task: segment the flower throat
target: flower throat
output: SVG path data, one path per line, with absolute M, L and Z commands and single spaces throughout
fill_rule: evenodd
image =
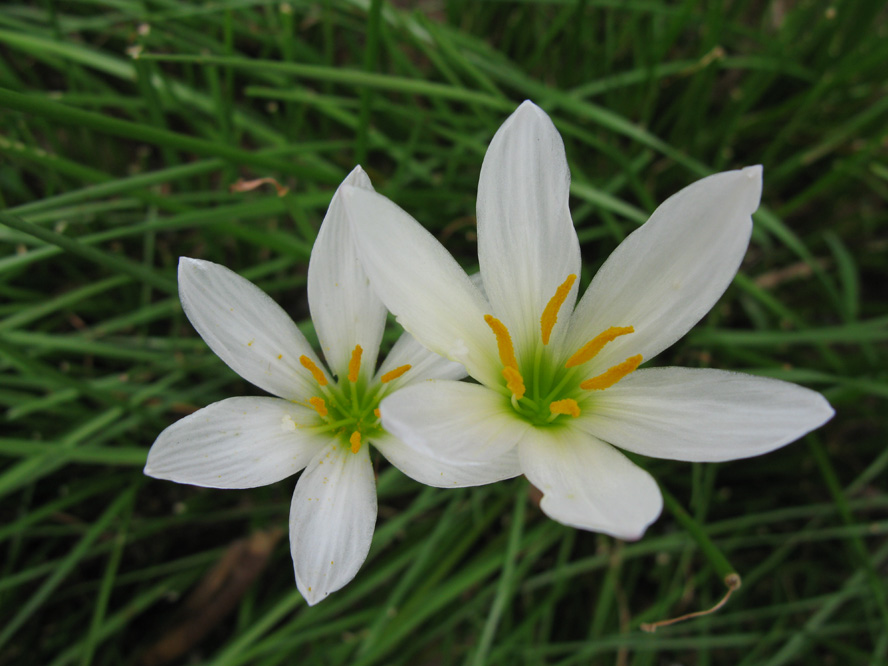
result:
M 642 355 L 637 354 L 594 377 L 582 380 L 581 366 L 591 360 L 610 342 L 621 336 L 635 332 L 633 326 L 610 327 L 586 343 L 563 364 L 553 365 L 550 358 L 544 358 L 544 350 L 548 347 L 559 312 L 578 277 L 572 273 L 556 290 L 544 309 L 540 321 L 541 345 L 537 345 L 532 365 L 523 372 L 517 360 L 511 336 L 506 326 L 489 313 L 483 317 L 496 338 L 499 357 L 503 366 L 502 375 L 505 381 L 505 389 L 511 397 L 512 406 L 521 416 L 537 425 L 551 424 L 563 416 L 578 417 L 581 413 L 580 404 L 584 399 L 586 391 L 603 390 L 612 386 L 636 369 L 642 361 Z
M 323 371 L 306 355 L 300 357 L 300 363 L 310 372 L 318 386 L 320 395 L 310 397 L 307 404 L 321 417 L 322 423 L 309 426 L 316 432 L 330 431 L 338 434 L 354 454 L 359 452 L 363 442 L 368 438 L 381 433 L 379 403 L 386 393 L 390 382 L 400 377 L 411 369 L 411 365 L 402 365 L 382 375 L 377 382 L 367 382 L 360 373 L 363 350 L 360 345 L 356 345 L 349 360 L 347 376 L 339 379 L 336 385 L 331 385 Z

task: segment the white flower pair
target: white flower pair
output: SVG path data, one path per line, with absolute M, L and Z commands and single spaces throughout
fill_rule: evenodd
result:
M 362 169 L 356 168 L 335 193 L 311 254 L 307 296 L 329 374 L 290 318 L 263 291 L 224 267 L 183 257 L 179 269 L 180 297 L 189 320 L 217 355 L 244 378 L 279 398 L 233 398 L 210 405 L 164 430 L 149 452 L 146 475 L 208 487 L 245 488 L 273 483 L 306 468 L 296 486 L 290 512 L 290 541 L 298 588 L 310 605 L 350 582 L 367 556 L 375 524 L 376 498 L 369 444 L 407 475 L 423 483 L 441 487 L 474 486 L 525 474 L 544 494 L 541 508 L 559 523 L 637 539 L 662 510 L 662 499 L 655 481 L 613 446 L 649 456 L 692 461 L 720 461 L 759 455 L 789 443 L 828 420 L 834 412 L 820 394 L 785 382 L 716 370 L 673 368 L 635 369 L 680 338 L 713 306 L 732 280 L 745 253 L 761 191 L 760 167 L 712 175 L 673 195 L 608 258 L 576 306 L 581 253 L 568 208 L 569 172 L 561 139 L 546 113 L 527 101 L 498 130 L 483 161 L 477 201 L 480 289 L 435 239 L 404 211 L 374 192 Z M 387 307 L 407 331 L 374 374 Z M 467 373 L 479 383 L 458 382 Z

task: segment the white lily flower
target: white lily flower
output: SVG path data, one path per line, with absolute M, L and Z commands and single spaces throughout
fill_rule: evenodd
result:
M 377 292 L 405 329 L 430 349 L 463 364 L 479 384 L 440 380 L 410 387 L 382 401 L 382 425 L 415 450 L 456 460 L 484 461 L 518 452 L 522 472 L 544 493 L 540 508 L 558 522 L 627 539 L 639 538 L 662 511 L 662 496 L 654 479 L 614 447 L 653 457 L 695 461 L 722 461 L 763 454 L 791 442 L 830 419 L 834 411 L 820 394 L 790 383 L 720 370 L 672 368 L 636 369 L 680 338 L 710 310 L 734 277 L 746 250 L 761 192 L 761 166 L 721 173 L 702 179 L 669 198 L 611 254 L 576 306 L 581 253 L 568 207 L 569 173 L 562 140 L 547 114 L 530 102 L 524 102 L 496 133 L 483 161 L 477 200 L 478 246 L 483 292 L 476 287 L 442 246 L 405 212 L 378 194 L 349 188 L 342 191 L 362 262 Z
M 274 483 L 306 468 L 297 482 L 290 510 L 290 539 L 297 586 L 310 606 L 347 584 L 357 573 L 369 550 L 377 513 L 375 478 L 368 447 L 370 443 L 406 475 L 428 485 L 450 487 L 486 484 L 520 474 L 516 455 L 491 462 L 452 464 L 410 449 L 380 425 L 378 403 L 396 390 L 434 378 L 456 380 L 465 376 L 464 367 L 427 351 L 408 334 L 404 334 L 374 374 L 387 310 L 372 289 L 355 253 L 355 246 L 342 210 L 341 193 L 343 185 L 373 192 L 367 175 L 358 167 L 348 176 L 332 200 L 311 254 L 308 275 L 309 307 L 329 369 L 325 368 L 291 318 L 258 287 L 226 268 L 211 262 L 182 257 L 178 266 L 180 297 L 188 319 L 214 352 L 244 379 L 278 397 L 240 397 L 223 400 L 200 410 L 162 431 L 149 452 L 145 473 L 152 477 L 212 488 L 250 488 Z

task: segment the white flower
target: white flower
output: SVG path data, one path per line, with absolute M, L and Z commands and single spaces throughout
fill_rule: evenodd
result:
M 290 512 L 290 539 L 297 586 L 310 606 L 351 581 L 366 558 L 374 529 L 377 510 L 374 474 L 368 447 L 371 443 L 393 464 L 414 479 L 433 486 L 467 486 L 488 483 L 520 474 L 516 455 L 487 463 L 450 464 L 410 449 L 380 426 L 378 402 L 400 388 L 433 378 L 458 379 L 466 375 L 463 367 L 427 351 L 405 333 L 378 370 L 374 373 L 387 310 L 372 290 L 355 254 L 354 243 L 342 212 L 340 188 L 333 198 L 313 248 L 308 273 L 308 296 L 312 316 L 330 372 L 324 367 L 290 317 L 259 288 L 233 272 L 214 263 L 182 257 L 179 264 L 180 299 L 190 321 L 212 350 L 240 376 L 277 397 L 236 397 L 217 402 L 164 429 L 149 452 L 145 473 L 156 478 L 214 488 L 250 488 L 274 483 L 306 468 L 296 484 Z M 359 166 L 342 183 L 372 193 L 372 185 Z
M 567 525 L 604 532 L 622 538 L 639 538 L 662 510 L 662 498 L 655 480 L 614 447 L 649 456 L 692 461 L 720 461 L 759 455 L 789 443 L 828 420 L 834 412 L 821 395 L 789 383 L 719 370 L 673 368 L 635 369 L 679 339 L 706 314 L 729 285 L 745 253 L 761 191 L 760 166 L 708 176 L 671 197 L 608 258 L 575 308 L 581 254 L 568 207 L 569 173 L 561 138 L 545 112 L 525 101 L 494 136 L 482 166 L 477 203 L 479 257 L 483 290 L 478 290 L 444 248 L 406 213 L 380 195 L 347 187 L 342 193 L 362 262 L 378 294 L 406 329 L 429 349 L 460 361 L 480 384 L 438 380 L 402 390 L 382 402 L 383 425 L 413 449 L 460 460 L 488 460 L 517 451 L 522 472 L 545 494 L 540 507 L 551 517 Z

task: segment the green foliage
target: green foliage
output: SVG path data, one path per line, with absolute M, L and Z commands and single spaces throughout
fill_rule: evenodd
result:
M 213 618 L 178 663 L 235 664 L 700 664 L 883 663 L 888 660 L 886 432 L 888 310 L 886 288 L 888 18 L 880 2 L 614 2 L 609 0 L 368 2 L 114 0 L 11 2 L 0 13 L 0 405 L 5 418 L 0 438 L 0 662 L 43 665 L 148 663 L 162 637 L 201 618 Z M 485 147 L 502 120 L 526 97 L 548 110 L 564 137 L 573 175 L 572 208 L 584 255 L 584 284 L 606 256 L 661 200 L 704 174 L 750 164 L 764 164 L 764 200 L 743 271 L 711 314 L 660 363 L 730 368 L 801 382 L 825 393 L 838 413 L 819 433 L 764 458 L 716 465 L 642 461 L 669 491 L 666 513 L 637 544 L 572 530 L 544 518 L 523 479 L 470 490 L 427 490 L 379 461 L 380 518 L 370 557 L 352 584 L 310 609 L 295 590 L 286 538 L 280 539 L 246 586 L 228 581 L 211 601 L 184 602 L 236 539 L 286 526 L 292 480 L 250 491 L 202 490 L 144 478 L 140 469 L 155 435 L 181 416 L 224 397 L 258 393 L 213 356 L 187 323 L 175 298 L 177 256 L 213 259 L 249 277 L 287 308 L 310 338 L 304 276 L 313 239 L 335 184 L 360 160 L 378 189 L 416 216 L 470 268 L 474 260 L 474 196 Z M 723 577 L 735 570 L 744 583 L 717 614 L 643 634 L 639 625 L 709 607 L 724 595 Z M 231 192 L 236 180 L 274 176 L 290 191 Z M 226 590 L 235 596 L 232 614 L 213 614 Z

